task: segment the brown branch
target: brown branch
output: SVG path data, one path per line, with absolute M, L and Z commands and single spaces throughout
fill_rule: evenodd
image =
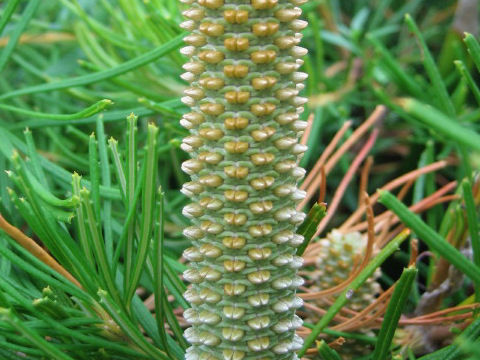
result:
M 48 32 L 41 34 L 22 34 L 18 42 L 20 44 L 41 44 L 54 43 L 68 41 L 75 41 L 76 37 L 72 34 L 64 32 Z M 9 36 L 0 38 L 0 48 L 5 47 L 8 43 L 11 37 L 7 37 Z
M 347 130 L 351 127 L 352 123 L 351 121 L 346 121 L 342 126 L 335 135 L 318 160 L 301 185 L 300 188 L 304 191 L 308 185 L 317 177 L 322 167 L 326 160 L 331 154 L 335 149 L 335 148 Z
M 365 162 L 361 172 L 359 188 L 358 199 L 358 204 L 362 204 L 364 201 L 363 197 L 365 193 L 368 193 L 368 181 L 370 172 L 374 161 L 372 156 L 369 156 Z
M 355 158 L 346 174 L 340 183 L 335 193 L 331 204 L 328 208 L 327 214 L 321 221 L 314 236 L 318 236 L 324 229 L 330 220 L 334 215 L 337 208 L 344 194 L 355 173 L 360 166 L 363 161 L 366 157 L 373 146 L 376 140 L 378 134 L 378 130 L 374 130 L 366 143 L 362 148 L 359 153 Z
M 4 230 L 8 235 L 26 250 L 34 256 L 45 264 L 77 286 L 77 287 L 82 288 L 81 284 L 61 265 L 32 239 L 26 235 L 17 228 L 6 221 L 0 213 L 0 228 Z
M 306 145 L 311 133 L 311 130 L 313 125 L 314 117 L 314 113 L 310 114 L 307 121 L 308 123 L 307 127 L 305 131 L 302 136 L 300 143 L 303 145 Z
M 449 164 L 445 161 L 438 161 L 422 168 L 407 173 L 400 177 L 395 179 L 383 186 L 380 190 L 386 190 L 390 191 L 406 183 L 412 179 L 416 179 L 422 175 L 439 170 L 447 166 Z M 347 228 L 348 229 L 359 220 L 365 210 L 364 206 L 360 206 L 343 224 L 338 230 L 345 232 Z M 371 197 L 372 205 L 375 204 L 379 196 L 378 192 Z

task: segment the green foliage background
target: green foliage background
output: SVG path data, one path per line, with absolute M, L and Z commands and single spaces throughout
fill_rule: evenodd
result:
M 9 222 L 43 245 L 83 285 L 80 289 L 27 252 L 4 232 L 0 233 L 0 358 L 17 359 L 21 353 L 32 359 L 181 359 L 187 345 L 182 336 L 184 326 L 177 310 L 188 306 L 181 295 L 186 287 L 180 277 L 185 265 L 177 260 L 188 243 L 180 232 L 189 223 L 180 213 L 187 201 L 179 190 L 187 178 L 179 168 L 186 155 L 178 148 L 187 131 L 179 126 L 180 115 L 188 110 L 179 100 L 186 84 L 180 78 L 185 60 L 178 52 L 184 35 L 179 26 L 185 6 L 174 0 L 54 0 L 5 0 L 0 3 L 0 214 Z M 447 209 L 437 206 L 425 213 L 420 221 L 388 194 L 382 195 L 384 204 L 395 212 L 424 242 L 421 248 L 443 255 L 469 278 L 461 289 L 445 301 L 450 305 L 460 304 L 477 290 L 480 261 L 476 201 L 470 191 L 479 163 L 480 46 L 477 41 L 478 15 L 455 22 L 459 14 L 457 1 L 333 0 L 311 0 L 302 7 L 309 25 L 304 32 L 303 45 L 310 50 L 302 70 L 310 74 L 304 93 L 311 99 L 303 116 L 315 115 L 303 166 L 310 170 L 336 131 L 350 118 L 358 127 L 380 103 L 391 110 L 379 125 L 380 136 L 372 151 L 377 167 L 368 185 L 371 192 L 400 174 L 445 158 L 454 164 L 441 172 L 440 181 L 431 175 L 420 177 L 404 202 L 409 205 L 435 192 L 443 179 L 465 181 L 458 200 Z M 475 359 L 480 327 L 477 319 L 447 348 L 422 359 Z M 458 250 L 442 247 L 455 215 L 464 206 L 470 216 L 463 226 L 470 235 L 475 260 L 466 260 Z M 420 266 L 418 279 L 413 283 L 411 268 L 403 273 L 394 299 L 405 303 L 404 314 L 415 307 L 420 295 L 410 287 L 424 286 L 434 267 Z M 388 321 L 373 340 L 379 349 L 373 355 L 376 360 L 401 352 L 391 336 L 401 313 L 389 309 Z M 339 226 L 357 207 L 358 184 L 351 184 L 330 227 Z M 327 202 L 355 156 L 354 150 L 344 155 L 328 179 Z M 314 337 L 322 333 L 347 299 L 341 297 L 318 324 L 305 324 L 314 330 L 304 349 L 313 344 Z M 384 285 L 399 277 L 408 257 L 407 245 L 386 262 L 399 270 L 383 274 Z M 399 247 L 403 237 L 383 252 L 384 258 L 375 258 L 368 270 L 372 272 Z M 336 353 L 319 345 L 322 358 L 335 360 Z M 143 301 L 152 294 L 154 317 Z M 407 354 L 411 360 L 417 358 L 410 349 Z

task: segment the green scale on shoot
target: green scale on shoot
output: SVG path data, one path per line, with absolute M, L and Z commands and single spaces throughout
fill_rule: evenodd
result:
M 191 262 L 183 277 L 192 284 L 184 296 L 193 307 L 185 311 L 184 317 L 193 326 L 185 331 L 185 336 L 192 345 L 187 351 L 186 360 L 284 360 L 297 359 L 295 352 L 303 343 L 294 331 L 303 323 L 294 311 L 302 305 L 302 300 L 296 296 L 296 290 L 304 281 L 296 274 L 303 260 L 294 254 L 304 239 L 295 232 L 306 216 L 295 207 L 306 194 L 297 188 L 297 183 L 306 173 L 297 163 L 307 148 L 298 141 L 307 124 L 299 118 L 307 99 L 298 96 L 307 75 L 299 71 L 306 49 L 298 46 L 302 35 L 298 33 L 307 23 L 299 19 L 301 12 L 299 6 L 304 0 L 183 0 L 191 6 L 183 14 L 188 20 L 181 25 L 192 33 L 184 39 L 188 45 L 180 51 L 191 59 L 184 66 L 186 73 L 181 77 L 190 83 L 182 100 L 192 110 L 181 119 L 181 124 L 191 132 L 183 141 L 182 148 L 192 156 L 181 166 L 192 178 L 181 190 L 193 201 L 182 211 L 194 224 L 183 231 L 193 244 L 183 254 Z

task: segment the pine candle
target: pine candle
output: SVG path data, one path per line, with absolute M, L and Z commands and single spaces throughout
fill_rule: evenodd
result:
M 191 132 L 183 141 L 182 149 L 190 153 L 191 159 L 184 162 L 181 168 L 192 177 L 181 190 L 193 200 L 182 212 L 193 222 L 184 232 L 194 245 L 184 252 L 184 257 L 191 262 L 183 277 L 192 284 L 184 295 L 192 307 L 184 312 L 184 317 L 192 326 L 185 331 L 185 336 L 192 345 L 187 351 L 186 360 L 284 360 L 297 359 L 295 353 L 303 342 L 294 332 L 303 322 L 294 313 L 303 303 L 296 295 L 296 288 L 304 282 L 296 273 L 303 260 L 294 254 L 304 238 L 295 232 L 306 216 L 295 207 L 306 194 L 297 188 L 297 183 L 306 172 L 296 164 L 307 147 L 297 142 L 307 123 L 298 119 L 306 100 L 298 95 L 307 76 L 298 70 L 307 51 L 298 45 L 306 22 L 298 19 L 301 14 L 299 6 L 307 0 L 181 0 L 191 6 L 183 13 L 187 20 L 181 26 L 192 33 L 184 39 L 188 45 L 180 51 L 191 59 L 184 66 L 186 73 L 181 77 L 190 83 L 182 100 L 192 110 L 181 119 L 181 124 Z

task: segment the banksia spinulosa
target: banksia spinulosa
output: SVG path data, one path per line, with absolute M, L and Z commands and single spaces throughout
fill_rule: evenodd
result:
M 317 270 L 312 275 L 312 279 L 318 290 L 321 291 L 332 288 L 344 282 L 350 277 L 352 270 L 359 265 L 365 254 L 367 243 L 367 239 L 362 236 L 360 232 L 352 232 L 344 234 L 337 230 L 333 230 L 325 238 L 318 241 L 322 246 L 319 251 L 316 266 Z M 359 312 L 374 302 L 377 294 L 381 292 L 381 287 L 377 280 L 380 276 L 380 269 L 377 269 L 373 276 L 368 279 L 364 284 L 351 295 L 348 302 L 348 307 L 355 311 Z M 348 338 L 338 351 L 344 360 L 352 359 L 356 356 L 369 354 L 371 350 L 364 344 Z M 360 331 L 368 335 L 374 335 L 371 331 L 364 329 Z
M 352 271 L 362 260 L 367 246 L 367 240 L 358 232 L 354 232 L 343 234 L 337 230 L 333 230 L 323 239 L 319 241 L 322 246 L 319 251 L 316 269 L 313 279 L 320 291 L 335 287 L 348 279 Z M 381 291 L 381 287 L 377 280 L 380 276 L 380 269 L 377 269 L 373 276 L 371 277 L 349 298 L 348 307 L 359 312 L 376 300 L 376 296 Z
M 241 360 L 296 359 L 295 351 L 301 347 L 301 339 L 294 334 L 301 323 L 294 310 L 303 304 L 295 295 L 297 287 L 304 282 L 296 274 L 303 261 L 294 254 L 304 239 L 294 231 L 304 219 L 304 214 L 296 211 L 296 204 L 306 195 L 295 186 L 306 172 L 297 165 L 299 157 L 307 149 L 297 141 L 307 124 L 298 118 L 307 99 L 297 96 L 307 75 L 298 71 L 307 50 L 297 46 L 302 36 L 297 32 L 307 26 L 299 17 L 302 11 L 297 7 L 306 0 L 182 0 L 191 6 L 183 14 L 189 19 L 181 25 L 192 33 L 184 39 L 188 45 L 181 52 L 191 60 L 183 66 L 187 71 L 182 77 L 191 84 L 182 100 L 192 109 L 180 121 L 191 132 L 184 140 L 181 147 L 193 157 L 182 164 L 183 170 L 191 175 L 191 182 L 184 184 L 182 191 L 193 200 L 184 209 L 184 215 L 192 219 L 193 225 L 183 232 L 194 243 L 183 255 L 191 263 L 183 277 L 192 284 L 185 296 L 193 307 L 185 311 L 184 317 L 193 326 L 185 331 L 185 337 L 193 346 L 187 350 L 186 360 Z

